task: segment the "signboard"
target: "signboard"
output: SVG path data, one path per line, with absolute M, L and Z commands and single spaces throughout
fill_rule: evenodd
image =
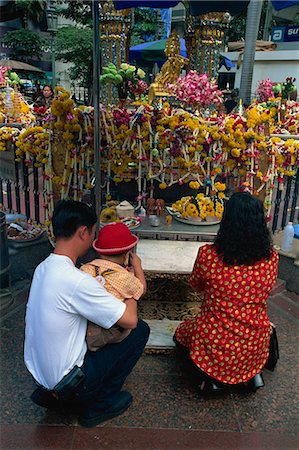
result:
M 299 25 L 291 25 L 293 26 L 277 27 L 273 27 L 272 29 L 272 33 L 271 38 L 272 42 L 290 42 L 299 41 Z
M 4 179 L 7 179 L 11 181 L 16 182 L 16 176 L 15 157 L 14 150 L 12 145 L 10 146 L 9 146 L 8 150 L 0 152 L 0 177 Z

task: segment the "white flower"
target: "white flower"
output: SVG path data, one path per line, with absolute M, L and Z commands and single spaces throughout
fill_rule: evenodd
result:
M 129 69 L 130 65 L 129 67 L 129 64 L 125 63 L 122 63 L 120 66 L 120 67 L 122 70 L 126 70 Z
M 141 69 L 140 68 L 137 70 L 137 74 L 140 78 L 144 78 L 145 76 L 145 72 Z

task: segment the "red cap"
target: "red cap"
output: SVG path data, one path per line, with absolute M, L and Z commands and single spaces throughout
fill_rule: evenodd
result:
M 115 223 L 106 224 L 99 232 L 98 238 L 93 242 L 93 248 L 98 252 L 104 255 L 112 255 L 124 253 L 130 250 L 136 245 L 138 241 L 138 237 L 132 234 L 129 229 L 126 225 L 120 222 L 113 222 Z

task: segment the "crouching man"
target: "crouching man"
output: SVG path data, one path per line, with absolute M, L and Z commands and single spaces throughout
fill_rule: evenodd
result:
M 74 201 L 62 201 L 57 205 L 52 218 L 53 230 L 56 241 L 55 250 L 36 269 L 32 281 L 26 313 L 26 320 L 24 354 L 25 363 L 38 387 L 30 398 L 39 405 L 47 408 L 68 405 L 80 408 L 79 423 L 85 427 L 92 427 L 123 413 L 132 404 L 132 394 L 120 389 L 141 355 L 149 336 L 149 326 L 137 318 L 137 302 L 130 298 L 123 302 L 110 295 L 96 279 L 76 268 L 76 260 L 85 254 L 90 247 L 95 237 L 96 215 L 86 204 Z M 116 344 L 110 344 L 93 352 L 87 349 L 85 338 L 88 320 L 107 329 L 116 324 L 125 329 L 133 329 L 127 338 Z

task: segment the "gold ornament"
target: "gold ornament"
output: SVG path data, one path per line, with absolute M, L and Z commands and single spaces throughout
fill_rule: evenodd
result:
M 169 37 L 165 49 L 165 54 L 168 58 L 157 75 L 154 82 L 150 85 L 149 92 L 149 101 L 151 104 L 156 97 L 164 97 L 170 95 L 165 89 L 166 83 L 172 83 L 180 76 L 182 68 L 188 63 L 188 59 L 180 55 L 180 44 L 179 37 L 174 30 Z

